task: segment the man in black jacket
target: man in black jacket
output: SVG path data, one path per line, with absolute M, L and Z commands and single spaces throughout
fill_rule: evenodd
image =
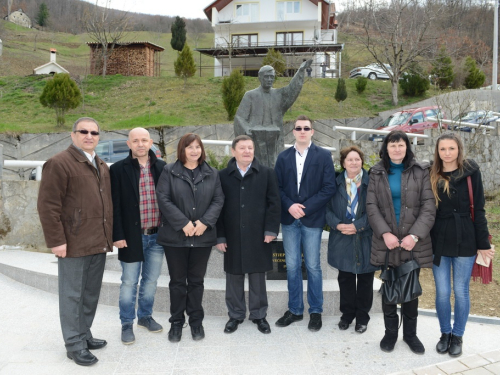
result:
M 220 172 L 220 178 L 225 197 L 225 202 L 217 223 L 217 248 L 224 253 L 224 269 L 226 273 L 226 304 L 230 318 L 225 327 L 224 333 L 233 333 L 246 317 L 246 310 L 244 287 L 245 274 L 248 274 L 249 284 L 249 303 L 250 319 L 256 324 L 259 331 L 263 333 L 271 333 L 270 327 L 266 319 L 268 305 L 266 287 L 266 271 L 272 270 L 272 251 L 270 243 L 277 236 L 279 229 L 281 204 L 277 180 L 275 173 L 271 168 L 261 165 L 254 157 L 254 143 L 248 135 L 240 135 L 233 140 L 232 147 L 232 153 L 234 158 L 229 161 L 228 167 Z
M 157 285 L 157 281 L 161 271 L 164 250 L 156 241 L 160 217 L 155 190 L 161 173 L 166 163 L 162 159 L 157 159 L 154 153 L 150 150 L 153 143 L 148 131 L 142 128 L 136 128 L 130 131 L 127 143 L 130 149 L 130 153 L 128 157 L 112 165 L 110 169 L 114 217 L 113 234 L 113 243 L 119 250 L 119 258 L 122 268 L 122 274 L 119 300 L 120 316 L 122 327 L 121 341 L 125 344 L 131 344 L 135 342 L 135 337 L 133 331 L 133 324 L 136 314 L 135 307 L 138 281 L 141 274 L 137 313 L 138 325 L 147 329 L 151 332 L 160 332 L 164 328 L 152 318 L 152 312 Z

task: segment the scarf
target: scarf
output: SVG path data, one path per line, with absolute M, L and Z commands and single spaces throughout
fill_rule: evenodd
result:
M 345 172 L 346 190 L 348 198 L 348 203 L 346 213 L 346 217 L 354 222 L 358 205 L 358 191 L 357 184 L 361 181 L 363 174 L 363 170 L 361 170 L 359 174 L 352 179 L 348 178 L 346 170 Z

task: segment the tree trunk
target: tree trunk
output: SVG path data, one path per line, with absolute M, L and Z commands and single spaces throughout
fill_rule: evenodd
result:
M 391 89 L 392 99 L 392 103 L 393 105 L 397 105 L 398 103 L 398 79 L 397 79 L 394 77 L 391 82 L 392 87 Z

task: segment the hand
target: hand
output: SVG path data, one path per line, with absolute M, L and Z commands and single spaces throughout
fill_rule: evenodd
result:
M 293 219 L 299 219 L 305 216 L 305 214 L 303 210 L 306 207 L 301 204 L 297 203 L 295 203 L 288 209 L 289 213 L 295 218 Z
M 265 244 L 266 243 L 269 243 L 273 241 L 276 237 L 274 236 L 266 235 L 264 239 Z
M 63 245 L 58 246 L 51 249 L 51 250 L 55 255 L 58 258 L 65 258 L 66 256 L 67 248 L 67 244 L 63 244 Z
M 488 258 L 493 259 L 495 254 L 495 250 L 493 247 L 492 249 L 478 250 L 483 258 L 483 259 Z
M 117 247 L 118 248 L 123 248 L 128 247 L 126 241 L 127 240 L 118 240 L 120 241 L 113 242 L 113 246 Z
M 191 221 L 189 221 L 183 229 L 182 229 L 185 235 L 188 237 L 194 236 L 195 227 Z
M 388 232 L 383 234 L 383 237 L 386 247 L 390 250 L 394 249 L 400 246 L 400 245 L 399 241 L 397 237 L 391 233 Z
M 227 247 L 227 243 L 220 243 L 216 245 L 216 247 L 219 251 L 224 252 L 226 252 Z
M 339 230 L 342 234 L 347 235 L 352 235 L 357 233 L 357 230 L 354 224 L 338 224 L 337 226 L 337 230 Z
M 311 59 L 308 60 L 303 62 L 300 67 L 299 70 L 304 70 L 309 68 L 312 64 L 313 60 Z
M 194 231 L 193 235 L 199 236 L 203 235 L 203 234 L 207 228 L 207 226 L 200 221 L 198 220 L 195 222 Z
M 401 242 L 401 247 L 406 250 L 409 251 L 411 251 L 414 247 L 416 243 L 412 237 L 410 236 L 412 235 L 407 235 L 406 238 L 405 236 Z

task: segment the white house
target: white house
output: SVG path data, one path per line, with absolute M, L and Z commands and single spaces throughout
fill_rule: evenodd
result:
M 64 73 L 69 73 L 69 71 L 68 71 L 60 65 L 56 63 L 56 49 L 51 48 L 50 51 L 50 62 L 47 63 L 34 69 L 33 73 L 39 75 L 45 74 Z
M 215 0 L 203 10 L 212 24 L 215 35 L 213 48 L 199 48 L 195 51 L 215 57 L 214 76 L 224 76 L 230 74 L 232 69 L 239 68 L 247 75 L 255 76 L 262 65 L 262 61 L 270 47 L 280 51 L 284 56 L 289 69 L 288 73 L 292 75 L 304 59 L 314 58 L 312 76 L 321 77 L 324 70 L 327 77 L 337 77 L 340 73 L 340 55 L 344 44 L 337 44 L 337 23 L 335 15 L 335 5 L 325 0 L 252 0 L 248 1 L 228 0 Z

